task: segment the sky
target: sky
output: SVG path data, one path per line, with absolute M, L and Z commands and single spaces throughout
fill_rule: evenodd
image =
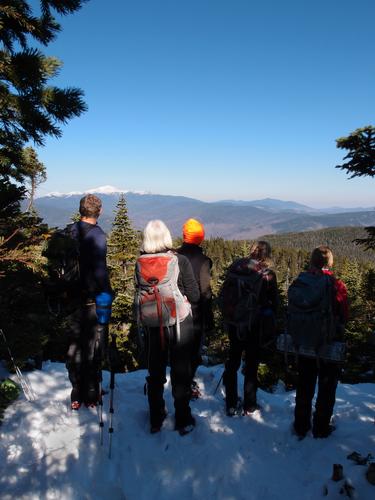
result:
M 38 153 L 47 168 L 48 179 L 38 193 L 78 191 L 109 184 L 122 189 L 188 196 L 208 201 L 227 199 L 251 200 L 269 197 L 295 201 L 317 207 L 334 206 L 371 206 L 375 205 L 374 180 L 367 178 L 349 180 L 345 172 L 334 167 L 343 160 L 345 152 L 336 148 L 335 140 L 365 125 L 374 124 L 375 94 L 375 2 L 371 0 L 293 0 L 256 2 L 252 0 L 137 0 L 90 0 L 79 12 L 61 19 L 62 32 L 44 51 L 61 59 L 65 65 L 52 83 L 63 87 L 76 86 L 84 89 L 88 112 L 68 123 L 60 140 L 50 138 Z

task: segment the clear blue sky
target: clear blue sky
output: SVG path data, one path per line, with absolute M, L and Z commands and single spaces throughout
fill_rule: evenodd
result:
M 106 184 L 130 190 L 146 190 L 156 193 L 185 195 L 205 200 L 234 199 L 254 199 L 268 197 L 290 199 L 315 206 L 340 205 L 344 206 L 375 205 L 375 181 L 369 178 L 348 180 L 344 172 L 333 167 L 342 160 L 343 152 L 335 148 L 335 139 L 365 125 L 374 124 L 375 98 L 375 0 L 271 0 L 260 2 L 253 0 L 91 0 L 76 14 L 61 19 L 63 30 L 46 52 L 60 58 L 64 65 L 55 83 L 62 86 L 79 86 L 85 91 L 89 112 L 65 126 L 62 140 L 48 139 L 46 147 L 37 152 L 47 168 L 48 180 L 39 192 L 82 190 Z

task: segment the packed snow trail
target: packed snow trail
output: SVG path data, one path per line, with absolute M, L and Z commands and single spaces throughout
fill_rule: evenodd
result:
M 345 458 L 353 451 L 375 454 L 375 384 L 339 385 L 334 417 L 338 429 L 327 439 L 313 439 L 310 434 L 301 442 L 291 433 L 295 393 L 283 391 L 281 384 L 275 394 L 259 391 L 259 402 L 263 408 L 249 417 L 226 417 L 222 388 L 212 395 L 224 367 L 200 367 L 197 376 L 203 397 L 190 403 L 197 422 L 194 432 L 183 437 L 173 430 L 173 404 L 169 379 L 164 391 L 169 414 L 160 433 L 153 435 L 149 434 L 148 406 L 143 391 L 146 371 L 116 375 L 114 426 L 112 458 L 108 459 L 108 415 L 109 395 L 104 395 L 104 445 L 100 446 L 97 410 L 84 408 L 72 413 L 69 403 L 70 386 L 64 364 L 45 363 L 42 371 L 31 372 L 27 376 L 38 399 L 31 403 L 21 398 L 8 408 L 0 431 L 1 437 L 0 460 L 0 499 L 121 500 L 185 500 L 191 499 L 218 500 L 317 500 L 328 489 L 327 499 L 343 499 L 339 492 L 344 482 L 334 483 L 331 479 L 333 463 L 342 463 L 346 477 L 353 483 L 358 500 L 369 500 L 375 498 L 375 488 L 365 480 L 366 467 L 357 465 Z M 104 388 L 108 388 L 109 374 L 104 372 Z

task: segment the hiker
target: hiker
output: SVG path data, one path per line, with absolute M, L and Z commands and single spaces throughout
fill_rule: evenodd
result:
M 226 412 L 228 416 L 239 415 L 242 410 L 243 415 L 249 415 L 261 407 L 257 404 L 257 375 L 263 336 L 270 337 L 275 329 L 275 318 L 278 301 L 277 281 L 275 273 L 271 269 L 271 248 L 268 242 L 258 241 L 251 246 L 249 256 L 234 261 L 228 270 L 220 295 L 220 300 L 223 316 L 223 320 L 229 336 L 229 356 L 225 364 L 223 379 L 226 395 Z M 243 352 L 245 350 L 244 381 L 244 396 L 242 405 L 238 397 L 237 378 L 237 371 L 240 366 Z
M 150 413 L 150 433 L 159 432 L 166 416 L 165 402 L 163 396 L 168 360 L 171 368 L 170 373 L 175 412 L 175 428 L 182 436 L 194 429 L 195 421 L 190 408 L 191 358 L 194 337 L 193 324 L 190 304 L 199 301 L 199 290 L 189 259 L 173 251 L 171 234 L 165 224 L 159 220 L 151 220 L 144 229 L 141 250 L 142 254 L 137 260 L 135 277 L 136 283 L 136 293 L 135 302 L 137 306 L 138 323 L 145 331 L 146 352 L 148 363 L 147 391 Z
M 196 371 L 202 360 L 201 355 L 201 349 L 207 333 L 213 330 L 212 296 L 212 292 L 210 284 L 212 263 L 211 259 L 204 254 L 200 245 L 204 239 L 205 235 L 204 226 L 198 221 L 191 218 L 186 221 L 183 226 L 183 245 L 178 249 L 178 253 L 187 257 L 192 266 L 195 277 L 199 287 L 200 294 L 200 298 L 198 302 L 192 304 L 192 309 L 194 329 L 194 341 L 192 353 L 192 370 L 191 393 L 191 399 L 197 399 L 200 395 L 199 386 L 194 379 Z
M 107 249 L 105 232 L 97 225 L 97 220 L 102 211 L 102 204 L 100 199 L 91 193 L 81 198 L 79 207 L 80 221 L 72 225 L 72 235 L 79 239 L 79 252 L 80 286 L 75 303 L 75 311 L 68 317 L 69 337 L 69 345 L 66 364 L 72 388 L 71 393 L 71 406 L 72 410 L 78 410 L 83 402 L 88 406 L 96 406 L 101 396 L 99 389 L 101 377 L 101 354 L 107 339 L 102 337 L 107 335 L 106 328 L 99 327 L 98 320 L 101 325 L 107 325 L 109 321 L 112 294 L 106 260 Z M 96 300 L 98 301 L 98 317 L 96 309 Z
M 304 438 L 311 427 L 312 400 L 314 396 L 316 383 L 318 378 L 318 391 L 313 419 L 312 430 L 313 438 L 327 438 L 335 428 L 330 423 L 335 402 L 336 389 L 340 372 L 340 364 L 319 358 L 319 347 L 332 340 L 343 340 L 345 324 L 348 318 L 347 290 L 345 284 L 340 280 L 336 279 L 330 269 L 333 265 L 333 253 L 329 247 L 323 245 L 314 249 L 311 255 L 309 268 L 307 272 L 301 273 L 288 290 L 289 304 L 289 328 L 293 330 L 295 293 L 300 293 L 298 283 L 303 280 L 302 284 L 306 298 L 311 286 L 315 287 L 316 293 L 321 293 L 320 304 L 321 310 L 314 313 L 316 320 L 309 318 L 303 323 L 303 330 L 293 335 L 294 339 L 299 338 L 302 346 L 307 335 L 311 344 L 316 346 L 317 357 L 307 357 L 299 354 L 297 359 L 298 375 L 296 394 L 295 418 L 293 426 L 296 434 L 300 439 Z M 330 334 L 330 338 L 322 338 L 316 342 L 313 337 Z M 295 321 L 304 321 L 301 312 Z M 318 327 L 308 327 L 317 323 Z M 317 292 L 321 288 L 322 292 Z

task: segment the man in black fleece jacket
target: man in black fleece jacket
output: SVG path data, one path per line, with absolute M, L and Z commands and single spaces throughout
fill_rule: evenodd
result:
M 66 365 L 68 370 L 69 378 L 72 384 L 71 399 L 71 408 L 77 410 L 83 401 L 88 406 L 95 405 L 99 400 L 100 360 L 98 354 L 98 342 L 103 342 L 107 339 L 98 339 L 97 317 L 95 299 L 98 294 L 105 292 L 112 294 L 106 260 L 107 249 L 105 232 L 96 224 L 102 209 L 101 201 L 96 195 L 89 194 L 80 199 L 80 208 L 81 220 L 74 224 L 72 232 L 80 241 L 80 256 L 79 261 L 80 265 L 81 287 L 79 299 L 76 309 L 70 317 L 68 322 L 69 330 L 69 346 Z
M 199 301 L 192 304 L 192 309 L 194 329 L 194 341 L 192 351 L 192 385 L 191 383 L 192 398 L 199 398 L 199 389 L 194 379 L 196 371 L 201 361 L 201 348 L 205 333 L 213 329 L 212 296 L 212 292 L 210 283 L 212 263 L 211 259 L 204 254 L 202 248 L 199 246 L 204 239 L 205 234 L 203 224 L 194 219 L 188 219 L 183 226 L 183 244 L 178 250 L 179 254 L 184 255 L 190 262 L 192 266 L 195 278 L 198 284 L 200 293 Z

